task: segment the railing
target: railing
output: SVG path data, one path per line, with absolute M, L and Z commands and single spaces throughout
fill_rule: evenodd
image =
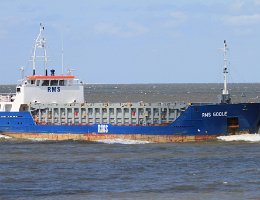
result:
M 14 100 L 15 94 L 16 93 L 0 93 L 0 102 L 12 102 Z

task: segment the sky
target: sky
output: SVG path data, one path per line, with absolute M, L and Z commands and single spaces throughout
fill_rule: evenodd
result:
M 223 41 L 226 40 L 228 45 L 229 73 L 228 78 L 229 82 L 241 83 L 248 82 L 260 82 L 260 0 L 181 0 L 78 0 L 73 1 L 53 0 L 0 0 L 0 65 L 1 73 L 0 84 L 15 84 L 21 77 L 20 68 L 24 66 L 26 75 L 32 75 L 32 64 L 30 60 L 34 42 L 39 31 L 39 23 L 45 26 L 44 35 L 47 42 L 47 53 L 49 57 L 48 69 L 55 69 L 57 74 L 61 73 L 62 42 L 63 43 L 64 69 L 73 69 L 73 74 L 85 83 L 105 83 L 109 84 L 124 83 L 223 83 L 223 51 Z M 44 73 L 42 69 L 37 69 L 38 74 Z

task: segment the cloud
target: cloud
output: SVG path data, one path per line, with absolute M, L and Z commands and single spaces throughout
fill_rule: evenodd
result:
M 163 26 L 168 28 L 175 27 L 176 27 L 182 24 L 187 21 L 187 17 L 188 18 L 186 14 L 182 12 L 178 11 L 174 12 L 172 12 L 169 14 L 170 18 L 171 19 L 169 19 L 163 23 Z
M 100 34 L 105 34 L 114 36 L 125 37 L 134 37 L 142 35 L 149 31 L 148 30 L 148 29 L 142 25 L 135 22 L 129 22 L 125 25 L 119 25 L 112 23 L 107 22 L 103 22 L 95 25 L 94 28 L 95 32 L 99 33 Z
M 254 33 L 254 30 L 251 28 L 245 28 L 241 29 L 235 29 L 234 31 L 237 35 L 242 36 L 246 36 L 250 35 Z
M 259 10 L 260 2 L 260 0 L 238 0 L 230 2 L 230 4 L 228 4 L 231 12 L 236 13 L 251 13 L 255 11 L 256 12 L 260 11 Z
M 239 11 L 243 8 L 245 4 L 244 1 L 237 1 L 232 4 L 231 5 L 231 10 L 235 11 Z
M 254 0 L 254 4 L 257 6 L 259 6 L 260 4 L 260 0 Z
M 256 24 L 260 23 L 260 14 L 254 14 L 252 15 L 244 15 L 232 16 L 228 16 L 224 17 L 224 23 L 235 26 L 243 26 Z

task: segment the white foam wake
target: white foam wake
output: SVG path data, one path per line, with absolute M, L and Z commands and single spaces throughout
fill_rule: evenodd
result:
M 240 135 L 235 135 L 225 136 L 221 136 L 217 137 L 217 139 L 225 141 L 240 141 L 255 142 L 260 142 L 260 134 L 242 134 Z
M 1 135 L 0 133 L 0 139 L 11 139 L 11 137 L 5 135 Z
M 37 142 L 46 141 L 49 139 L 47 138 L 28 138 L 28 140 Z
M 135 140 L 121 139 L 105 139 L 103 140 L 97 140 L 97 142 L 99 142 L 109 144 L 146 144 L 151 143 L 151 142 L 139 140 Z

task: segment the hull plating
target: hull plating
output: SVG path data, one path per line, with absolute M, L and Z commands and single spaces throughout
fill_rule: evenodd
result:
M 260 104 L 256 103 L 242 103 L 240 104 L 226 104 L 204 105 L 194 105 L 189 107 L 172 123 L 168 125 L 154 126 L 139 126 L 103 124 L 85 125 L 40 125 L 35 123 L 30 113 L 28 112 L 0 112 L 0 133 L 6 135 L 17 138 L 44 138 L 52 140 L 81 139 L 84 140 L 93 140 L 117 138 L 128 139 L 143 140 L 155 142 L 167 142 L 198 141 L 212 139 L 220 135 L 226 135 L 238 133 L 253 133 L 257 132 L 260 124 Z
M 136 135 L 130 134 L 120 134 L 122 135 L 114 134 L 46 134 L 24 133 L 5 133 L 6 136 L 9 136 L 13 138 L 19 139 L 52 140 L 78 140 L 93 141 L 97 141 L 111 139 L 120 139 L 135 140 L 139 140 L 153 142 L 184 142 L 205 141 L 212 140 L 216 139 L 216 135 L 207 136 L 207 135 L 188 136 L 174 135 L 152 135 L 134 134 Z

